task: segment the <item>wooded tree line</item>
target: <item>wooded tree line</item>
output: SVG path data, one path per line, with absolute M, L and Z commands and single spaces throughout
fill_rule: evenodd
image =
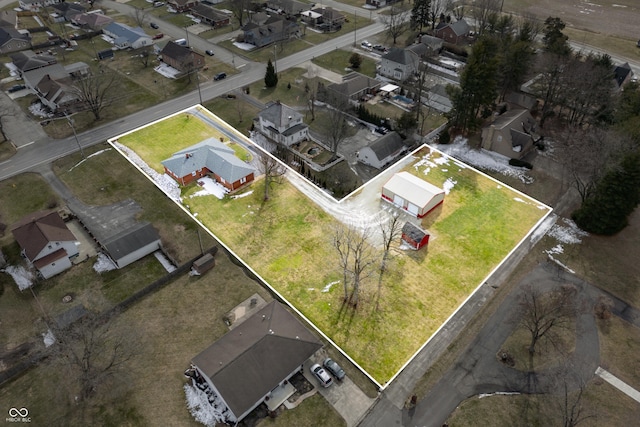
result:
M 461 74 L 459 87 L 449 86 L 447 90 L 453 105 L 449 117 L 451 130 L 458 133 L 466 133 L 478 130 L 510 91 L 516 91 L 528 79 L 534 79 L 531 88 L 541 105 L 538 114 L 540 127 L 544 128 L 551 119 L 563 129 L 562 135 L 558 135 L 557 155 L 582 199 L 582 205 L 572 216 L 583 230 L 599 234 L 614 234 L 626 226 L 628 217 L 640 202 L 640 91 L 636 83 L 632 83 L 619 90 L 616 85 L 613 62 L 609 56 L 573 51 L 563 30 L 566 24 L 559 18 L 548 17 L 542 26 L 525 17 L 518 19 L 490 11 L 482 19 L 478 18 L 479 38 L 472 48 L 467 65 Z M 542 34 L 542 49 L 536 54 L 536 35 Z

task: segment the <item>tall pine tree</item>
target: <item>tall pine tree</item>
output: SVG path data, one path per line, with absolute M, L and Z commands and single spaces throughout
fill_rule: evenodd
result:
M 417 29 L 422 32 L 423 27 L 428 27 L 428 25 L 430 14 L 430 6 L 431 0 L 414 0 L 413 7 L 411 13 L 411 26 L 413 29 Z
M 278 81 L 278 77 L 275 71 L 275 69 L 270 59 L 269 59 L 267 64 L 266 73 L 264 78 L 265 86 L 269 88 L 277 86 Z

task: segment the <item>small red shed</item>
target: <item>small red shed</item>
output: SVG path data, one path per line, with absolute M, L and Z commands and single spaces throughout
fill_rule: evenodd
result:
M 408 244 L 417 251 L 424 246 L 427 246 L 429 240 L 430 234 L 425 230 L 409 222 L 406 222 L 402 229 L 402 240 Z

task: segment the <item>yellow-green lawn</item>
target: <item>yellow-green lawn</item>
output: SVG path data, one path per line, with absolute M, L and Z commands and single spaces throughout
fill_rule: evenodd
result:
M 405 169 L 440 187 L 448 180 L 455 182 L 442 207 L 423 219 L 422 224 L 432 233 L 429 247 L 418 252 L 400 250 L 398 243 L 392 249 L 393 260 L 384 277 L 379 309 L 376 311 L 377 285 L 377 269 L 363 285 L 361 301 L 356 311 L 342 306 L 343 289 L 341 283 L 334 284 L 327 293 L 322 291 L 328 284 L 342 279 L 337 256 L 331 244 L 331 230 L 336 221 L 287 182 L 273 188 L 269 202 L 263 202 L 263 180 L 257 180 L 246 197 L 217 199 L 213 196 L 187 198 L 196 190 L 194 185 L 183 190 L 184 202 L 212 232 L 344 350 L 378 382 L 384 384 L 437 329 L 511 250 L 548 211 L 546 207 L 451 159 L 442 159 L 440 154 L 424 147 L 415 155 L 415 161 Z M 188 124 L 174 125 L 170 135 L 156 136 L 157 131 L 147 128 L 118 140 L 134 150 L 152 167 L 158 169 L 158 162 L 177 150 L 203 139 L 203 126 L 191 118 Z M 383 182 L 368 184 L 382 186 Z M 195 140 L 191 135 L 191 124 Z

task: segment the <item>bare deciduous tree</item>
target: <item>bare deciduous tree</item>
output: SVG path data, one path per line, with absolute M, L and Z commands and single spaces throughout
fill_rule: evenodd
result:
M 431 3 L 429 12 L 430 16 L 432 30 L 435 29 L 436 23 L 439 19 L 452 9 L 453 0 L 432 0 Z
M 558 145 L 557 150 L 558 159 L 564 166 L 566 171 L 570 174 L 572 184 L 579 193 L 583 203 L 591 195 L 596 185 L 604 175 L 612 164 L 616 163 L 624 153 L 629 151 L 633 146 L 633 142 L 628 138 L 613 130 L 605 130 L 595 127 L 590 127 L 586 129 L 570 127 L 566 127 L 562 143 Z
M 143 66 L 143 68 L 147 68 L 152 58 L 152 50 L 151 46 L 144 46 L 137 50 L 138 56 L 138 58 Z
M 389 216 L 388 221 L 379 223 L 383 242 L 383 253 L 379 271 L 378 286 L 376 302 L 376 309 L 379 309 L 379 301 L 381 293 L 383 276 L 387 269 L 387 264 L 389 260 L 391 247 L 392 243 L 402 235 L 402 221 L 399 214 L 395 211 Z
M 259 155 L 259 165 L 258 163 L 259 170 L 264 176 L 264 196 L 263 200 L 265 201 L 269 200 L 270 196 L 269 191 L 272 184 L 281 182 L 282 178 L 286 172 L 286 167 L 281 162 L 271 155 L 265 152 L 261 152 Z
M 475 0 L 472 4 L 472 16 L 475 21 L 478 35 L 482 35 L 488 27 L 492 16 L 496 16 L 501 7 L 501 0 Z
M 131 15 L 131 16 L 135 22 L 139 27 L 143 27 L 146 19 L 148 15 L 148 11 L 144 11 L 146 10 L 137 7 L 132 10 Z
M 328 109 L 328 123 L 324 126 L 323 131 L 324 136 L 330 148 L 333 155 L 331 160 L 337 159 L 337 152 L 340 145 L 346 138 L 348 135 L 348 125 L 346 116 L 344 112 L 348 107 L 348 103 L 344 98 L 337 96 L 333 96 L 329 101 L 330 106 Z
M 76 94 L 84 104 L 88 110 L 92 112 L 96 121 L 100 120 L 102 111 L 111 103 L 114 98 L 114 89 L 118 81 L 116 74 L 100 69 L 95 73 L 77 80 L 73 84 L 73 89 Z
M 131 328 L 115 330 L 113 320 L 95 313 L 90 313 L 64 330 L 59 328 L 52 330 L 57 341 L 52 347 L 52 352 L 54 363 L 60 363 L 68 369 L 68 378 L 75 383 L 79 391 L 78 399 L 85 400 L 90 399 L 101 385 L 121 374 L 126 368 L 129 362 L 139 351 L 139 341 L 135 330 Z
M 343 273 L 343 285 L 345 293 L 344 302 L 349 304 L 356 308 L 359 302 L 360 289 L 363 282 L 371 273 L 371 266 L 376 262 L 375 251 L 370 242 L 370 230 L 366 229 L 361 232 L 351 226 L 340 225 L 335 228 L 333 235 L 333 245 L 339 255 L 339 260 Z
M 536 346 L 543 338 L 548 340 L 553 343 L 555 340 L 557 330 L 568 326 L 576 312 L 574 300 L 576 291 L 575 287 L 570 285 L 566 285 L 548 292 L 543 293 L 532 285 L 528 285 L 523 289 L 520 302 L 520 306 L 522 311 L 520 323 L 530 334 L 529 354 L 532 355 L 536 352 Z
M 387 35 L 392 38 L 394 46 L 396 44 L 398 37 L 405 33 L 409 27 L 409 19 L 411 11 L 403 2 L 392 4 L 388 15 L 379 15 L 382 23 L 384 24 Z

